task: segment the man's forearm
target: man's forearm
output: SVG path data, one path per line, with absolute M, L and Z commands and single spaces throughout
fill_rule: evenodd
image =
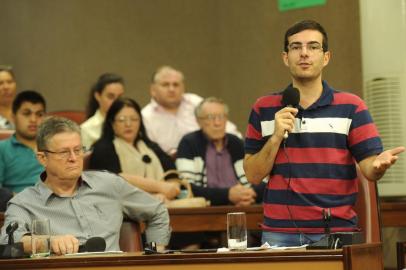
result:
M 266 143 L 261 150 L 257 153 L 253 155 L 246 155 L 244 159 L 244 169 L 247 178 L 250 182 L 254 184 L 258 184 L 269 174 L 273 167 L 275 160 L 277 154 L 280 146 L 281 141 L 275 137 L 273 135 Z

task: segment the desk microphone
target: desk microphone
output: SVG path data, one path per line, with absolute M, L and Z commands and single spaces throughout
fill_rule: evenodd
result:
M 298 89 L 293 87 L 289 87 L 283 92 L 282 99 L 282 105 L 286 107 L 294 107 L 294 108 L 298 107 L 298 106 L 300 102 L 300 93 Z M 284 139 L 287 139 L 288 137 L 288 131 L 286 130 L 284 135 Z
M 89 238 L 84 244 L 79 246 L 79 250 L 78 251 L 79 253 L 84 252 L 100 252 L 105 251 L 106 247 L 106 241 L 101 237 L 91 237 L 93 238 Z

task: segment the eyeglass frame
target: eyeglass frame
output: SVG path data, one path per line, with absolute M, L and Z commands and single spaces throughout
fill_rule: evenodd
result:
M 206 116 L 202 116 L 198 118 L 206 121 L 214 122 L 216 119 L 222 121 L 227 119 L 228 115 L 226 114 L 207 114 Z
M 311 53 L 313 53 L 317 51 L 321 51 L 325 52 L 322 44 L 316 41 L 310 41 L 312 42 L 304 43 L 304 44 L 300 42 L 293 42 L 289 44 L 288 43 L 287 49 L 288 47 L 288 52 L 297 53 L 302 51 L 304 46 L 305 48 L 306 46 L 306 50 Z M 298 46 L 297 49 L 292 49 L 292 45 L 295 46 L 295 45 Z M 317 46 L 317 48 L 311 47 L 312 45 L 315 46 Z
M 57 155 L 59 159 L 67 159 L 71 157 L 73 152 L 75 156 L 79 156 L 80 157 L 84 155 L 87 151 L 87 149 L 85 146 L 81 146 L 80 149 L 72 149 L 60 151 L 52 151 L 47 149 L 39 150 L 37 151 L 40 152 L 41 152 L 53 154 Z
M 124 124 L 128 122 L 133 123 L 140 122 L 141 120 L 141 118 L 140 117 L 134 118 L 136 117 L 125 116 L 121 116 L 119 117 L 114 119 L 114 122 L 121 124 Z

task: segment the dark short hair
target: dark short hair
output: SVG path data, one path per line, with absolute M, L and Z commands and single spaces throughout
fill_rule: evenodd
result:
M 12 110 L 13 114 L 16 114 L 19 109 L 24 102 L 29 102 L 35 104 L 42 104 L 44 108 L 45 112 L 46 110 L 46 102 L 42 95 L 36 91 L 34 90 L 26 90 L 21 92 L 15 97 L 15 98 L 12 105 Z
M 101 75 L 100 75 L 97 81 L 96 82 L 92 87 L 89 94 L 87 107 L 86 110 L 86 114 L 87 118 L 91 117 L 96 111 L 99 107 L 99 105 L 97 101 L 93 95 L 97 92 L 101 94 L 106 86 L 113 83 L 119 83 L 123 85 L 124 85 L 124 79 L 120 76 L 116 74 L 112 73 L 105 73 Z
M 297 33 L 301 32 L 305 30 L 315 30 L 321 33 L 323 37 L 322 45 L 323 49 L 324 52 L 328 51 L 328 38 L 327 33 L 323 27 L 317 22 L 313 20 L 302 20 L 304 21 L 297 22 L 286 31 L 284 39 L 284 51 L 288 53 L 288 44 L 289 46 L 288 38 L 293 35 Z

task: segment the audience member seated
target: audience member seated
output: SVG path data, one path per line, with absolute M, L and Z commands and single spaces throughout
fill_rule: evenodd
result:
M 15 97 L 16 91 L 16 85 L 15 76 L 11 67 L 0 66 L 0 129 L 14 129 L 14 124 L 12 116 L 12 103 Z
M 134 100 L 127 98 L 120 98 L 114 101 L 107 113 L 103 128 L 102 136 L 94 145 L 89 164 L 90 169 L 108 170 L 119 174 L 132 184 L 148 192 L 156 194 L 161 200 L 172 199 L 180 193 L 180 188 L 178 183 L 173 182 L 157 181 L 163 179 L 165 172 L 175 168 L 174 163 L 168 155 L 155 143 L 150 140 L 146 134 L 140 111 L 140 107 Z
M 185 134 L 198 130 L 199 126 L 194 115 L 194 108 L 203 100 L 200 96 L 190 93 L 185 93 L 184 77 L 182 72 L 169 66 L 164 66 L 159 68 L 152 76 L 152 82 L 150 88 L 151 101 L 142 110 L 142 114 L 148 135 L 152 141 L 157 142 L 164 151 L 171 155 L 175 154 L 181 139 Z M 241 138 L 242 137 L 235 125 L 228 121 L 226 127 L 227 132 L 234 134 Z
M 10 201 L 5 216 L 5 222 L 2 228 L 1 241 L 4 245 L 8 240 L 5 231 L 8 224 L 16 222 L 20 225 L 14 235 L 16 241 L 22 241 L 26 253 L 31 253 L 31 244 L 30 227 L 33 220 L 46 218 L 50 219 L 52 237 L 50 243 L 51 251 L 57 255 L 77 252 L 79 246 L 92 237 L 101 237 L 105 239 L 107 251 L 119 250 L 119 237 L 124 213 L 128 218 L 146 223 L 146 240 L 150 242 L 155 241 L 161 249 L 168 243 L 170 236 L 169 216 L 167 210 L 163 204 L 149 194 L 129 184 L 118 175 L 106 172 L 96 171 L 82 171 L 84 149 L 82 145 L 79 126 L 71 120 L 57 117 L 50 117 L 43 122 L 39 128 L 37 139 L 38 151 L 38 158 L 45 169 L 36 185 L 27 188 L 13 197 Z
M 93 86 L 90 92 L 86 113 L 88 118 L 85 122 L 81 124 L 82 140 L 83 145 L 88 149 L 90 149 L 93 143 L 100 138 L 104 119 L 107 112 L 114 100 L 121 96 L 124 92 L 124 79 L 118 75 L 110 73 L 106 73 L 101 75 Z
M 42 165 L 37 161 L 36 154 L 37 147 L 36 140 L 37 130 L 44 117 L 46 109 L 46 104 L 44 98 L 36 91 L 27 90 L 19 93 L 13 102 L 12 110 L 15 127 L 15 133 L 8 139 L 0 141 L 0 185 L 8 189 L 13 192 L 19 192 L 29 186 L 33 186 L 38 180 L 39 175 L 44 169 Z
M 180 173 L 182 178 L 188 179 L 192 184 L 192 190 L 195 196 L 201 196 L 211 201 L 211 205 L 220 205 L 233 204 L 239 206 L 244 206 L 252 204 L 256 202 L 261 202 L 265 184 L 254 185 L 250 185 L 245 176 L 243 169 L 243 163 L 244 152 L 242 140 L 234 135 L 227 133 L 225 128 L 228 116 L 228 107 L 222 100 L 211 97 L 204 100 L 196 107 L 195 114 L 199 125 L 201 129 L 197 131 L 185 135 L 180 142 L 177 154 L 176 165 Z

